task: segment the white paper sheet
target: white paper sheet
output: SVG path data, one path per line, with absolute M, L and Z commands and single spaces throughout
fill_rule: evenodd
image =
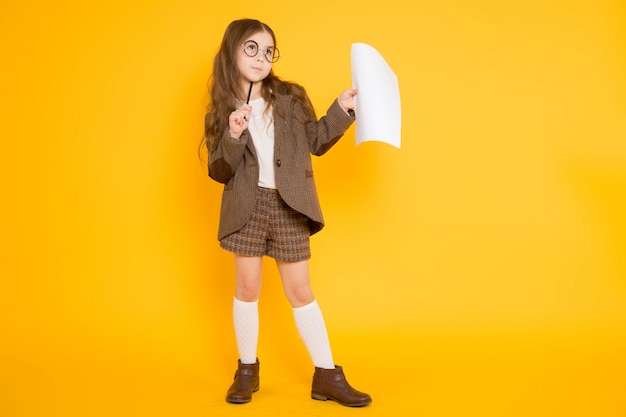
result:
M 397 77 L 379 52 L 369 45 L 362 43 L 352 43 L 351 62 L 353 86 L 358 89 L 355 105 L 356 115 L 356 145 L 368 141 L 381 141 L 400 148 L 401 138 L 401 110 L 399 89 Z

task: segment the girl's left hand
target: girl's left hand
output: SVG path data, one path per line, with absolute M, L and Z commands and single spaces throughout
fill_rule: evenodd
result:
M 338 102 L 341 108 L 346 112 L 351 109 L 354 109 L 355 105 L 354 104 L 354 96 L 356 96 L 359 90 L 355 89 L 348 89 L 341 93 L 338 98 Z

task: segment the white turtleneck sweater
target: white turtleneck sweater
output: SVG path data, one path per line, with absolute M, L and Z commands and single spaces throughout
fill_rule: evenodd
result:
M 274 127 L 272 111 L 265 113 L 266 103 L 262 97 L 248 102 L 252 109 L 248 129 L 251 135 L 257 154 L 259 165 L 259 178 L 258 185 L 265 188 L 276 188 L 274 169 Z

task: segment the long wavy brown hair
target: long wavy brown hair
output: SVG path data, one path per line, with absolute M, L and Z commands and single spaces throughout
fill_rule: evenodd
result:
M 242 19 L 231 22 L 226 29 L 221 45 L 214 59 L 213 70 L 208 84 L 210 96 L 210 102 L 207 109 L 204 137 L 200 146 L 207 148 L 209 152 L 215 150 L 225 130 L 229 128 L 229 115 L 236 107 L 236 100 L 243 102 L 246 98 L 241 90 L 240 74 L 236 64 L 236 54 L 241 52 L 241 44 L 252 35 L 258 32 L 266 32 L 270 34 L 276 47 L 276 39 L 273 30 L 265 23 L 252 19 Z M 262 81 L 261 94 L 270 108 L 276 111 L 274 104 L 276 100 L 276 94 L 285 94 L 294 96 L 300 102 L 310 118 L 315 116 L 315 111 L 303 87 L 297 84 L 285 81 L 276 76 L 272 70 L 267 77 Z

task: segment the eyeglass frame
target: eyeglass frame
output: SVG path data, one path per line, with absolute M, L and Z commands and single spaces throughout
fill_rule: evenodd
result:
M 250 39 L 241 44 L 245 55 L 251 58 L 257 57 L 260 51 L 261 53 L 261 49 L 259 45 L 256 41 Z M 274 46 L 267 48 L 263 51 L 263 55 L 268 62 L 273 63 L 277 62 L 281 56 L 278 48 Z M 256 47 L 256 53 L 250 56 L 246 50 L 246 45 L 253 43 Z M 271 58 L 268 57 L 267 52 L 273 50 Z

